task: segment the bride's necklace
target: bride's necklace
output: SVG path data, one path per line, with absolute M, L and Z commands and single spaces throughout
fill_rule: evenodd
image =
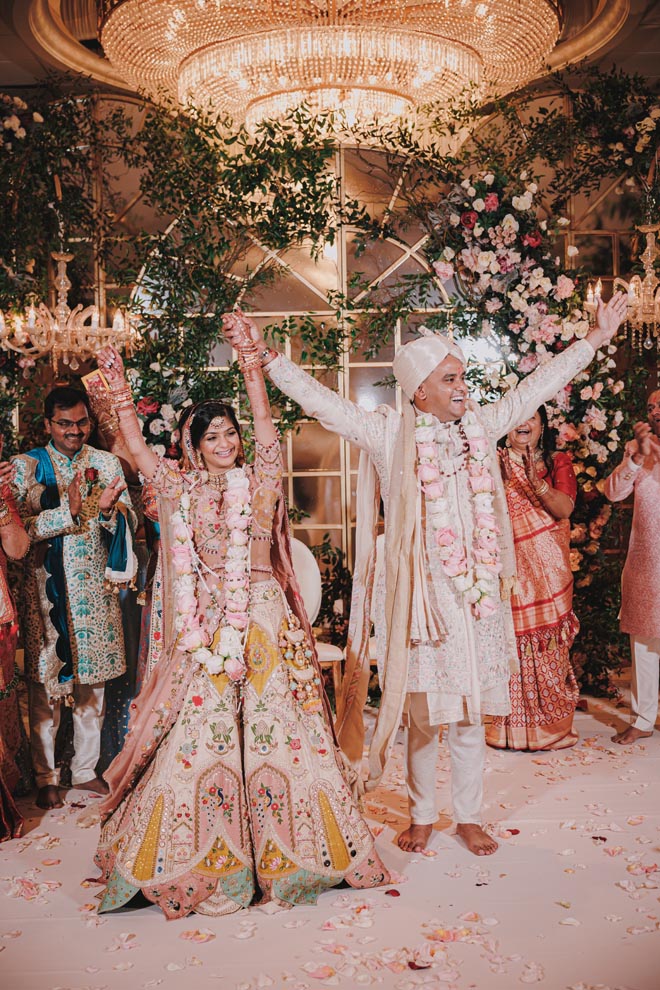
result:
M 226 473 L 220 474 L 209 474 L 207 477 L 207 483 L 209 487 L 222 494 L 227 490 L 227 480 Z

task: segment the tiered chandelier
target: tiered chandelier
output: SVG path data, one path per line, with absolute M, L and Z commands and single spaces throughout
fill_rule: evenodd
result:
M 165 97 L 230 116 L 251 125 L 264 118 L 280 116 L 286 109 L 307 102 L 313 110 L 342 109 L 350 120 L 403 114 L 424 103 L 448 100 L 470 85 L 482 96 L 508 93 L 539 74 L 558 38 L 561 26 L 561 8 L 554 0 L 397 0 L 99 0 L 100 37 L 106 56 L 129 83 L 155 99 Z

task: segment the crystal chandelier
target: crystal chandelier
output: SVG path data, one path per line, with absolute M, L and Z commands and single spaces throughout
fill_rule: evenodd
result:
M 136 340 L 137 335 L 128 318 L 118 309 L 115 314 L 112 328 L 99 326 L 99 312 L 95 304 L 84 308 L 80 304 L 72 310 L 68 304 L 68 292 L 72 284 L 67 275 L 67 264 L 73 259 L 73 255 L 55 251 L 51 255 L 57 264 L 55 283 L 57 291 L 57 303 L 52 313 L 43 302 L 28 308 L 24 318 L 18 315 L 12 317 L 10 327 L 0 311 L 0 347 L 19 353 L 31 364 L 39 358 L 49 354 L 53 371 L 57 372 L 60 361 L 74 372 L 80 367 L 80 362 L 92 358 L 100 349 L 108 344 L 130 352 Z
M 656 244 L 656 235 L 660 229 L 660 223 L 637 225 L 638 230 L 646 236 L 645 249 L 641 256 L 644 269 L 644 278 L 634 274 L 629 282 L 617 277 L 614 281 L 614 290 L 619 289 L 628 293 L 628 310 L 627 321 L 630 331 L 632 344 L 639 352 L 643 349 L 651 350 L 655 344 L 660 351 L 660 281 L 655 271 L 655 261 L 659 253 Z
M 561 26 L 561 10 L 557 0 L 515 0 L 515 11 L 510 0 L 251 0 L 99 0 L 100 38 L 107 58 L 129 83 L 153 98 L 175 98 L 181 103 L 225 113 L 250 125 L 306 101 L 313 110 L 340 109 L 351 119 L 403 114 L 430 101 L 446 101 L 472 85 L 481 96 L 506 93 L 529 81 L 541 71 L 558 38 Z

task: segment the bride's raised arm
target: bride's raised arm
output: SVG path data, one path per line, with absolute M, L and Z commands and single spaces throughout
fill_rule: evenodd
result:
M 147 444 L 142 433 L 142 428 L 135 409 L 129 384 L 126 380 L 122 358 L 114 347 L 108 345 L 99 352 L 97 362 L 110 387 L 112 405 L 118 417 L 120 431 L 128 450 L 138 469 L 146 479 L 152 479 L 159 464 L 159 458 Z
M 225 330 L 232 329 L 232 342 L 237 351 L 254 420 L 254 431 L 256 442 L 267 448 L 279 438 L 272 417 L 261 362 L 261 356 L 257 345 L 251 335 L 251 331 L 256 328 L 253 322 L 239 310 L 223 315 L 223 325 Z

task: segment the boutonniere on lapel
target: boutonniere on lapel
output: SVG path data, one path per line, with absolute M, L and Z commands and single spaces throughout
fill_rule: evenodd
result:
M 99 473 L 97 469 L 93 467 L 87 467 L 84 472 L 85 490 L 85 497 L 89 498 L 96 483 L 98 481 Z

